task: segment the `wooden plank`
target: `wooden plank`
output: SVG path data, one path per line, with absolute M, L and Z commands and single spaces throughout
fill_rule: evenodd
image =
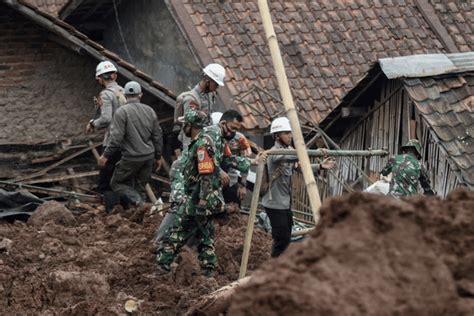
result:
M 84 153 L 101 145 L 101 143 L 96 143 L 77 152 L 73 154 L 68 156 L 63 159 L 36 173 L 26 176 L 14 179 L 14 182 L 21 182 L 25 180 L 34 178 L 45 175 L 47 172 L 65 163 L 66 162 L 71 160 Z
M 65 175 L 57 175 L 44 178 L 35 179 L 27 180 L 20 182 L 23 184 L 28 184 L 45 183 L 58 182 L 68 180 L 81 178 L 86 177 L 95 176 L 99 175 L 99 171 L 95 170 L 96 171 L 92 171 L 77 173 Z

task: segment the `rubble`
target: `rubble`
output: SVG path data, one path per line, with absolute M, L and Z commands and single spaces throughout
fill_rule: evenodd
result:
M 326 201 L 321 210 L 321 228 L 312 233 L 311 238 L 301 243 L 294 244 L 279 258 L 268 261 L 252 277 L 248 284 L 237 289 L 228 311 L 230 315 L 445 315 L 471 315 L 474 308 L 474 241 L 474 193 L 461 189 L 449 194 L 445 200 L 418 196 L 401 200 L 397 200 L 377 195 L 355 193 Z
M 39 216 L 34 214 L 28 223 L 17 221 L 13 223 L 0 222 L 0 234 L 8 243 L 8 253 L 0 250 L 0 300 L 5 314 L 68 315 L 125 315 L 125 302 L 131 299 L 137 302 L 138 314 L 148 315 L 152 314 L 181 315 L 203 296 L 237 279 L 246 225 L 246 217 L 233 213 L 228 220 L 219 220 L 216 224 L 216 249 L 219 261 L 218 272 L 214 279 L 208 279 L 201 275 L 196 253 L 191 248 L 185 248 L 179 256 L 171 274 L 163 276 L 156 276 L 155 249 L 152 239 L 162 217 L 148 209 L 124 210 L 118 207 L 108 216 L 104 210 L 92 209 L 75 216 L 75 223 L 46 220 L 46 215 L 40 223 L 32 219 Z M 255 236 L 248 269 L 254 270 L 269 258 L 271 236 L 259 230 Z M 58 203 L 44 203 L 38 213 L 56 213 Z M 66 215 L 68 211 L 63 208 L 59 214 Z

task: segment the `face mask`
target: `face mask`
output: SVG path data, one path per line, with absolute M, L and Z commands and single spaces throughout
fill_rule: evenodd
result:
M 223 125 L 225 126 L 223 136 L 223 138 L 227 140 L 231 140 L 235 137 L 236 133 L 235 131 L 229 132 L 231 130 L 229 129 L 227 124 Z
M 184 129 L 184 135 L 187 137 L 191 137 L 192 135 L 192 130 L 191 125 L 187 124 Z
M 231 140 L 235 137 L 236 133 L 235 131 L 231 132 L 230 134 L 226 133 L 224 136 L 225 139 L 227 140 Z

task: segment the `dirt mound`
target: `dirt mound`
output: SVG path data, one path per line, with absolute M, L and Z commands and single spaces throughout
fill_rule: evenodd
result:
M 119 209 L 108 215 L 103 211 L 93 209 L 75 218 L 75 226 L 65 226 L 63 221 L 43 220 L 35 226 L 20 222 L 10 223 L 0 223 L 0 240 L 5 246 L 0 247 L 0 303 L 4 315 L 125 315 L 124 304 L 131 297 L 139 303 L 138 313 L 142 315 L 160 314 L 165 315 L 180 315 L 201 297 L 237 279 L 247 218 L 235 214 L 228 220 L 216 224 L 216 249 L 219 261 L 218 272 L 215 279 L 205 279 L 201 274 L 195 251 L 186 247 L 177 259 L 173 274 L 166 276 L 155 276 L 155 247 L 151 240 L 162 218 L 146 209 L 124 211 Z M 256 245 L 252 250 L 249 268 L 256 268 L 269 258 L 271 236 L 259 231 L 255 237 Z M 51 211 L 45 202 L 41 213 Z
M 76 222 L 75 218 L 71 211 L 67 209 L 64 205 L 58 202 L 54 201 L 47 201 L 38 207 L 29 218 L 28 223 L 33 226 L 40 227 L 44 224 L 51 222 L 59 225 L 68 226 L 75 226 Z
M 293 244 L 282 257 L 267 262 L 259 271 L 255 272 L 249 284 L 240 288 L 233 298 L 228 314 L 234 315 L 471 315 L 474 308 L 474 193 L 460 190 L 452 193 L 446 199 L 415 197 L 401 201 L 369 194 L 356 193 L 327 201 L 321 210 L 322 218 L 320 228 L 307 240 L 299 244 Z

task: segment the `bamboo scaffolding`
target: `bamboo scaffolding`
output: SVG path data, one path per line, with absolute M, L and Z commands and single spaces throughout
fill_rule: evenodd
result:
M 252 196 L 249 216 L 248 220 L 240 269 L 239 274 L 239 279 L 245 278 L 247 271 L 247 267 L 253 233 L 260 194 L 260 192 L 265 164 L 264 162 L 260 161 L 256 171 L 256 179 Z M 309 163 L 309 159 L 308 155 L 317 157 L 330 156 L 372 156 L 387 155 L 388 151 L 382 150 L 348 151 L 342 150 L 323 150 L 308 150 L 306 154 L 308 159 L 308 164 L 312 174 L 311 166 Z M 277 150 L 273 149 L 265 152 L 269 155 L 295 155 L 297 151 L 295 150 Z M 311 203 L 310 196 L 306 195 L 310 202 Z

